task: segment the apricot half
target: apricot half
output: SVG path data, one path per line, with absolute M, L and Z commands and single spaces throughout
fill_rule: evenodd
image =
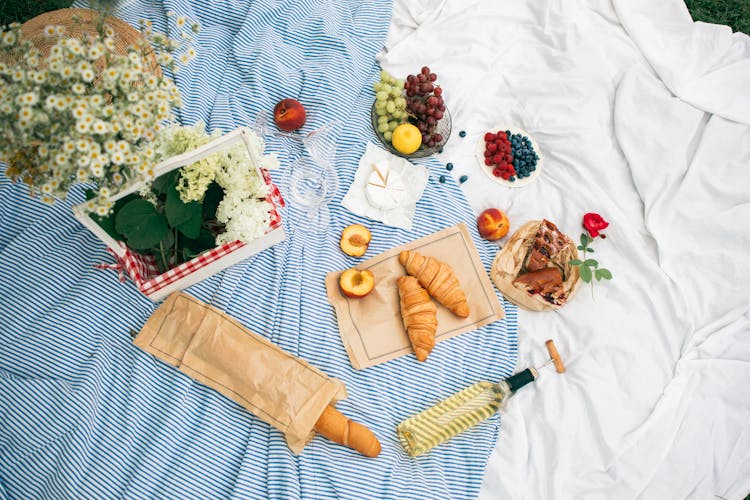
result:
M 348 255 L 356 257 L 362 256 L 366 251 L 371 240 L 372 236 L 369 230 L 363 226 L 358 224 L 354 224 L 348 226 L 343 230 L 340 243 L 341 250 Z
M 358 270 L 353 268 L 347 270 L 342 273 L 339 279 L 339 284 L 342 292 L 345 296 L 353 298 L 360 298 L 365 296 L 373 290 L 375 283 L 375 279 L 373 273 L 368 270 Z

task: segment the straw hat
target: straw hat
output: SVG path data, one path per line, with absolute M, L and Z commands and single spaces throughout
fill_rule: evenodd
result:
M 101 13 L 90 9 L 72 8 L 67 8 L 44 13 L 29 20 L 21 26 L 21 38 L 30 41 L 41 53 L 43 61 L 46 57 L 51 48 L 56 42 L 56 38 L 46 36 L 45 27 L 52 25 L 65 26 L 67 36 L 81 39 L 87 34 L 93 36 L 98 36 L 98 27 L 102 20 Z M 114 53 L 120 55 L 127 55 L 128 48 L 135 47 L 145 41 L 139 31 L 126 22 L 113 16 L 106 16 L 103 22 L 114 30 Z M 159 76 L 161 75 L 161 69 L 152 50 L 147 58 L 151 61 L 149 71 Z M 104 66 L 103 58 L 95 63 L 100 72 Z

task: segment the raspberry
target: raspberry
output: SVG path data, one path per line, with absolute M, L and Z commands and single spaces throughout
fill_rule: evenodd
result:
M 500 169 L 498 168 L 494 168 L 492 172 L 495 177 L 502 177 L 503 173 L 504 172 Z
M 502 178 L 506 180 L 508 180 L 510 177 L 511 176 L 509 172 L 508 173 L 507 171 L 502 173 Z
M 488 132 L 488 133 L 485 134 L 484 139 L 487 142 L 491 142 L 494 138 L 494 134 Z
M 490 166 L 494 163 L 492 159 L 488 157 L 489 158 L 485 158 L 485 165 Z
M 498 164 L 502 161 L 502 156 L 499 154 L 495 154 L 492 158 L 493 163 Z
M 487 143 L 487 150 L 493 153 L 497 151 L 498 147 L 497 144 L 493 143 L 489 143 L 488 145 Z
M 490 150 L 486 150 L 484 151 L 484 155 L 485 157 L 489 157 L 493 156 L 492 152 L 488 151 Z

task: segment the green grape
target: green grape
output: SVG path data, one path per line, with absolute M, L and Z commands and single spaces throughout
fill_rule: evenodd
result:
M 376 99 L 379 100 L 386 100 L 388 97 L 388 93 L 384 91 L 381 90 L 376 93 Z
M 393 120 L 388 123 L 388 127 L 390 131 L 393 131 L 399 124 L 397 121 Z
M 387 71 L 383 70 L 381 70 L 380 73 L 380 78 L 381 80 L 385 80 L 390 77 L 389 73 Z
M 391 85 L 384 83 L 383 85 L 382 83 L 382 88 L 381 90 L 387 94 L 390 94 L 392 89 Z
M 395 112 L 395 106 L 393 102 L 392 101 L 388 101 L 386 106 L 386 110 L 387 110 L 389 114 L 391 114 Z
M 377 110 L 378 109 L 385 109 L 387 105 L 387 101 L 385 100 L 376 100 L 375 105 Z
M 373 88 L 375 92 L 377 92 L 383 90 L 382 85 L 380 82 L 377 82 L 373 84 Z
M 396 85 L 400 92 L 404 90 L 404 83 L 406 83 L 402 80 L 397 80 Z
M 392 133 L 391 131 L 387 131 L 383 133 L 384 139 L 390 142 L 392 139 Z
M 403 109 L 406 107 L 406 99 L 400 96 L 395 99 L 395 103 L 398 108 Z
M 397 98 L 401 96 L 401 94 L 402 90 L 400 90 L 396 87 L 392 87 L 390 94 L 393 98 Z
M 376 112 L 378 116 L 387 116 L 387 110 L 383 109 L 377 109 Z
M 389 122 L 389 117 L 385 115 L 381 115 L 378 119 L 378 124 L 387 123 Z
M 378 125 L 378 130 L 380 133 L 384 133 L 388 131 L 389 130 L 389 126 L 388 123 L 382 123 Z

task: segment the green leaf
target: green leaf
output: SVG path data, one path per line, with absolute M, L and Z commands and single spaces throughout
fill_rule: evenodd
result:
M 165 214 L 170 225 L 178 228 L 189 223 L 193 219 L 197 219 L 198 229 L 193 237 L 197 237 L 197 231 L 199 231 L 203 211 L 200 203 L 193 201 L 185 203 L 181 200 L 180 195 L 175 186 L 170 186 L 167 191 L 167 195 L 165 205 Z M 189 227 L 194 227 L 195 223 L 193 221 Z
M 594 268 L 598 267 L 598 261 L 597 261 L 594 259 L 586 259 L 583 264 L 585 265 L 583 266 L 594 267 Z
M 173 231 L 167 231 L 164 237 L 160 242 L 160 244 L 165 250 L 170 249 L 171 249 L 175 242 L 174 233 Z
M 209 186 L 204 196 L 203 203 L 203 214 L 204 220 L 210 220 L 215 219 L 218 206 L 223 199 L 224 195 L 224 190 L 216 182 L 212 182 Z
M 124 205 L 133 200 L 140 198 L 135 194 L 130 194 L 117 200 L 114 205 L 111 213 L 107 216 L 102 217 L 92 213 L 88 215 L 95 222 L 110 236 L 114 239 L 120 241 L 124 239 L 123 235 L 116 230 L 115 223 L 115 219 L 118 212 Z M 86 190 L 93 192 L 92 190 Z
M 579 266 L 583 264 L 583 262 L 579 259 L 573 259 L 568 262 L 572 265 L 577 266 Z
M 127 245 L 135 250 L 145 250 L 157 245 L 165 236 L 168 230 L 166 218 L 156 211 L 155 207 L 148 201 L 139 198 L 126 203 L 117 213 L 115 219 L 115 230 L 126 238 Z
M 594 251 L 595 250 L 591 248 L 587 248 L 586 251 L 589 252 L 593 253 Z
M 188 238 L 199 238 L 202 222 L 202 210 L 199 210 L 197 217 L 193 217 L 187 220 L 185 223 L 175 226 L 180 232 Z
M 576 248 L 580 251 L 584 251 L 585 247 L 580 245 Z
M 115 224 L 115 213 L 111 214 L 105 217 L 101 217 L 92 213 L 88 216 L 101 227 L 109 236 L 118 241 L 123 240 L 123 236 L 116 231 Z
M 181 239 L 180 242 L 183 248 L 183 253 L 185 260 L 189 260 L 202 253 L 208 250 L 215 248 L 216 244 L 215 239 L 215 235 L 210 231 L 205 228 L 201 229 L 198 237 L 194 239 Z
M 153 180 L 152 185 L 152 189 L 155 193 L 160 194 L 166 194 L 169 188 L 173 186 L 176 186 L 179 179 L 179 170 L 173 170 Z
M 587 233 L 581 233 L 580 241 L 582 246 L 586 247 L 588 244 L 588 243 L 592 241 L 589 237 Z
M 607 280 L 611 280 L 613 276 L 612 277 L 612 273 L 607 269 L 605 268 L 601 268 L 596 271 L 600 273 L 602 278 Z
M 601 273 L 599 269 L 598 269 L 594 272 L 594 276 L 598 282 L 599 281 L 601 280 Z
M 580 276 L 582 280 L 586 283 L 590 282 L 592 278 L 592 272 L 590 268 L 585 266 L 581 266 L 580 269 Z

